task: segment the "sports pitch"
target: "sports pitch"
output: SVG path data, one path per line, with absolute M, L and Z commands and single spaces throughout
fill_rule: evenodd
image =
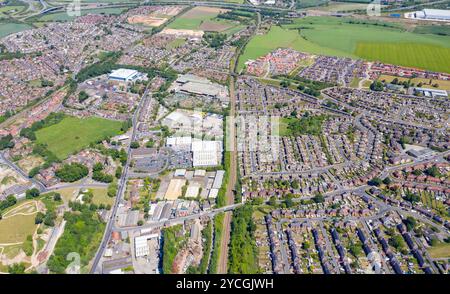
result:
M 119 134 L 123 122 L 94 117 L 84 118 L 82 119 L 74 117 L 66 117 L 60 122 L 56 124 L 40 130 L 36 131 L 37 143 L 46 144 L 48 149 L 56 155 L 60 159 L 64 159 L 88 146 L 91 143 L 97 142 L 105 138 Z

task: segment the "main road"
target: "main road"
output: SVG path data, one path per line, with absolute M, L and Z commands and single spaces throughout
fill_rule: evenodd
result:
M 102 240 L 92 263 L 90 273 L 95 273 L 108 241 L 113 229 L 118 207 L 120 203 L 125 190 L 128 172 L 131 159 L 131 148 L 129 143 L 127 150 L 127 161 L 125 165 L 124 169 L 118 184 L 118 190 L 114 204 L 112 208 L 111 215 L 107 223 L 105 231 Z M 138 106 L 138 107 L 134 113 L 132 119 L 132 128 L 131 143 L 135 140 L 136 136 L 136 132 L 139 113 L 149 93 L 148 85 Z

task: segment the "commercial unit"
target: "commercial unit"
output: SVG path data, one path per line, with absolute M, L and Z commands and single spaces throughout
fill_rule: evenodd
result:
M 409 18 L 426 20 L 435 21 L 442 21 L 449 22 L 450 20 L 450 10 L 432 9 L 423 9 L 422 11 L 418 11 L 405 13 L 405 18 Z
M 155 238 L 157 238 L 160 236 L 157 234 L 148 234 L 150 235 L 145 235 L 137 237 L 135 237 L 135 256 L 137 257 L 141 257 L 149 255 L 149 251 L 148 240 Z
M 222 155 L 222 141 L 192 141 L 193 163 L 193 167 L 212 166 L 216 166 L 221 163 Z
M 143 78 L 145 76 L 144 75 L 136 70 L 128 69 L 121 68 L 121 69 L 114 70 L 108 75 L 108 79 L 112 81 L 125 82 L 123 83 L 133 82 Z
M 448 95 L 447 91 L 443 90 L 436 89 L 422 88 L 417 87 L 415 88 L 414 89 L 414 94 L 418 94 L 426 97 L 439 98 L 447 98 L 448 96 Z

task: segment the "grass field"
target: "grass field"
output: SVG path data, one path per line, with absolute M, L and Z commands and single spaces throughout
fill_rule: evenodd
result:
M 431 80 L 431 86 L 430 84 L 430 79 L 418 78 L 412 78 L 410 81 L 416 85 L 421 82 L 423 85 L 421 86 L 427 88 L 425 87 L 433 88 L 432 85 L 433 85 L 437 83 L 438 85 L 437 89 L 440 89 L 450 91 L 450 81 L 444 80 Z M 397 78 L 401 82 L 410 80 L 411 79 L 406 78 L 387 75 L 380 75 L 379 80 L 381 81 L 385 80 L 386 82 L 390 82 L 395 78 Z
M 268 53 L 277 48 L 283 47 L 286 48 L 292 48 L 299 51 L 336 56 L 344 56 L 349 55 L 336 50 L 323 47 L 303 39 L 296 30 L 291 30 L 277 26 L 273 26 L 268 33 L 264 35 L 257 35 L 248 43 L 239 59 L 238 70 L 243 69 L 246 60 L 255 59 Z
M 425 69 L 429 69 L 440 72 L 450 72 L 450 49 L 427 44 L 407 43 L 400 44 L 392 43 L 359 43 L 355 52 L 356 56 L 369 60 L 381 60 L 386 63 L 397 64 Z
M 92 14 L 106 14 L 108 15 L 119 14 L 123 11 L 127 9 L 126 7 L 117 7 L 113 8 L 103 8 L 85 9 L 81 10 L 81 15 Z M 37 20 L 40 21 L 69 21 L 74 19 L 75 17 L 74 16 L 70 16 L 65 12 L 56 12 L 58 13 L 53 13 L 44 15 Z
M 107 189 L 105 188 L 94 188 L 92 189 L 88 189 L 93 192 L 94 198 L 93 196 L 92 202 L 97 205 L 103 204 L 108 205 L 108 204 L 112 205 L 114 201 L 114 198 L 108 196 L 107 193 Z
M 25 6 L 2 6 L 4 7 L 0 7 L 0 19 L 5 18 L 6 18 L 10 15 L 18 13 L 24 10 L 25 8 Z
M 67 158 L 71 154 L 73 154 L 87 147 L 90 143 L 94 143 L 107 137 L 119 134 L 123 122 L 109 120 L 96 117 L 92 117 L 80 119 L 75 117 L 66 117 L 59 123 L 37 131 L 36 133 L 37 143 L 46 144 L 48 149 L 55 154 L 58 158 L 63 159 Z
M 18 23 L 0 23 L 0 38 L 7 36 L 7 35 L 22 31 L 28 29 L 32 28 L 32 27 L 26 24 Z
M 429 252 L 431 257 L 434 258 L 450 258 L 450 244 L 448 243 L 442 243 L 428 249 L 428 253 Z
M 178 38 L 170 42 L 166 45 L 166 49 L 171 49 L 180 47 L 186 43 L 186 40 L 182 38 Z
M 196 7 L 189 10 L 180 16 L 176 18 L 173 22 L 168 25 L 169 28 L 176 29 L 183 29 L 198 30 L 200 26 L 201 26 L 203 22 L 211 20 L 219 14 L 223 10 L 216 8 L 200 7 Z
M 393 24 L 392 27 L 369 24 L 351 24 L 348 19 L 342 19 L 327 17 L 309 17 L 301 19 L 297 19 L 292 23 L 281 27 L 273 26 L 267 34 L 255 36 L 247 45 L 244 52 L 239 61 L 238 69 L 242 69 L 246 60 L 257 58 L 279 47 L 289 47 L 301 51 L 316 54 L 357 58 L 364 58 L 370 60 L 378 60 L 383 62 L 444 72 L 450 72 L 450 37 L 427 34 L 418 34 L 404 31 L 401 26 Z
M 29 205 L 35 201 L 25 201 L 27 202 L 22 202 L 12 207 L 5 212 L 3 212 L 3 218 L 0 222 L 0 247 L 2 243 L 3 244 L 24 242 L 27 236 L 33 234 L 37 226 L 34 221 L 37 210 Z
M 218 8 L 204 7 L 195 7 L 186 12 L 177 18 L 171 23 L 168 26 L 168 28 L 177 29 L 201 30 L 210 31 L 215 31 L 229 33 L 229 34 L 241 29 L 243 26 L 236 22 L 225 20 L 219 20 L 214 18 L 220 13 L 228 10 Z

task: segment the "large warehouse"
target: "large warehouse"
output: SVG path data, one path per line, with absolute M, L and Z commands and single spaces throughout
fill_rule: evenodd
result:
M 143 78 L 143 74 L 135 70 L 129 69 L 119 68 L 121 69 L 113 70 L 108 76 L 109 80 L 113 81 L 126 82 L 133 82 Z
M 408 18 L 420 19 L 434 21 L 450 21 L 450 10 L 432 9 L 424 9 L 421 11 L 417 11 L 413 12 L 405 13 L 405 17 Z

